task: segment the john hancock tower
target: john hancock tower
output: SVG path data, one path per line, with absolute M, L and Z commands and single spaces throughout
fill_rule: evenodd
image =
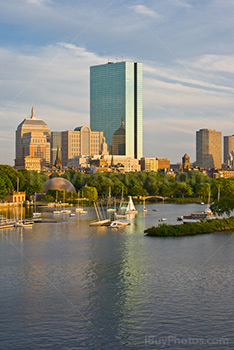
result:
M 142 157 L 143 139 L 142 84 L 142 63 L 122 61 L 114 63 L 110 62 L 106 64 L 94 66 L 90 67 L 90 126 L 93 131 L 103 131 L 109 148 L 112 144 L 112 136 L 116 130 L 120 127 L 122 119 L 124 121 L 125 131 L 125 155 L 140 159 Z

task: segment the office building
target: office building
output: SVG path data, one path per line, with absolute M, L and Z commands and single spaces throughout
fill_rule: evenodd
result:
M 158 170 L 158 160 L 156 158 L 144 157 L 145 158 L 141 158 L 140 163 L 141 167 L 141 171 L 152 172 L 157 172 Z
M 103 131 L 109 148 L 112 144 L 112 137 L 114 133 L 119 127 L 123 118 L 125 129 L 125 155 L 140 159 L 142 156 L 143 132 L 142 99 L 142 63 L 128 62 L 126 61 L 93 66 L 90 69 L 90 126 L 93 131 Z
M 50 163 L 50 130 L 46 123 L 41 119 L 37 119 L 35 115 L 34 107 L 32 107 L 31 114 L 31 118 L 25 118 L 18 126 L 16 132 L 16 145 L 15 152 L 16 156 L 15 161 L 15 165 L 17 168 L 22 167 L 25 165 L 24 157 L 41 158 L 41 165 L 46 165 Z
M 122 118 L 121 125 L 114 133 L 112 137 L 112 141 L 111 152 L 112 155 L 125 155 L 125 128 L 123 119 Z
M 53 131 L 52 133 L 51 131 L 51 164 L 54 165 L 56 160 L 58 148 L 60 152 L 61 155 L 62 153 L 62 132 Z
M 224 144 L 224 148 L 223 157 L 224 155 L 223 161 L 226 167 L 230 165 L 229 162 L 230 156 L 234 150 L 234 135 L 230 136 L 224 136 L 223 141 L 224 139 L 223 146 Z
M 221 132 L 215 130 L 209 129 L 201 129 L 196 132 L 196 165 L 200 167 L 209 169 L 216 168 L 220 169 L 222 165 L 222 145 Z
M 78 127 L 73 131 L 66 131 L 62 132 L 62 165 L 67 166 L 70 160 L 77 156 L 84 156 L 99 155 L 103 153 L 108 154 L 107 148 L 104 136 L 103 137 L 103 132 L 95 131 L 91 131 L 90 127 L 86 126 Z

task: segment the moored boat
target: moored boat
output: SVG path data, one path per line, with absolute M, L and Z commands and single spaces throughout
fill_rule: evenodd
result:
M 127 226 L 131 224 L 131 222 L 127 220 L 113 220 L 115 221 L 111 222 L 110 227 L 113 228 L 119 228 Z

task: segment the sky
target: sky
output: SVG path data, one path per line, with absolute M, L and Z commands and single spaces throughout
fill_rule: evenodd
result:
M 89 125 L 89 66 L 122 60 L 122 54 L 127 61 L 143 62 L 143 153 L 145 157 L 168 157 L 172 163 L 181 162 L 182 157 L 186 152 L 195 162 L 196 131 L 203 128 L 215 129 L 222 132 L 222 136 L 234 135 L 234 0 L 98 0 L 7 0 L 0 0 L 0 153 L 0 163 L 13 165 L 15 156 L 15 131 L 19 123 L 25 118 L 30 117 L 32 104 L 35 108 L 36 117 L 44 120 L 53 131 L 73 130 L 76 126 Z

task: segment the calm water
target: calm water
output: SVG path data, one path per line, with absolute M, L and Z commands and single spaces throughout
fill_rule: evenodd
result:
M 141 206 L 137 207 L 140 213 L 131 226 L 115 230 L 107 227 L 94 228 L 87 225 L 96 217 L 92 208 L 87 215 L 68 218 L 56 224 L 35 224 L 32 229 L 17 228 L 0 231 L 0 299 L 1 303 L 0 324 L 0 349 L 177 349 L 234 349 L 234 300 L 233 296 L 234 284 L 234 233 L 217 233 L 194 237 L 174 238 L 150 238 L 143 235 L 144 229 L 158 223 L 158 218 L 167 217 L 169 222 L 176 222 L 176 217 L 203 208 L 197 205 L 153 205 L 147 207 L 148 211 L 144 216 Z M 45 210 L 42 217 L 52 219 L 53 215 L 49 210 Z M 158 212 L 153 212 L 152 208 L 158 208 Z

